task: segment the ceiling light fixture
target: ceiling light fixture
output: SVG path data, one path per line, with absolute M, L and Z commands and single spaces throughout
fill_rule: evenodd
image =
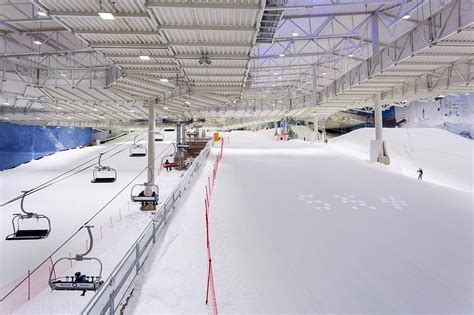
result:
M 439 97 L 437 98 L 443 98 L 447 96 L 443 94 L 442 94 L 437 96 Z
M 293 32 L 292 35 L 293 36 L 297 36 L 300 35 L 296 32 Z
M 37 15 L 42 16 L 47 16 L 47 13 L 46 13 L 42 11 L 38 11 L 37 14 Z
M 98 15 L 104 20 L 115 20 L 115 18 L 113 14 L 109 12 L 105 12 L 105 10 L 102 4 L 102 2 L 103 1 L 99 0 L 99 11 Z
M 163 107 L 164 110 L 168 110 L 168 107 L 166 106 Z
M 327 74 L 328 73 L 324 72 L 322 74 L 323 76 Z
M 99 12 L 98 15 L 104 20 L 115 20 L 115 18 L 113 14 L 109 12 Z
M 352 54 L 349 54 L 348 57 L 351 58 L 355 55 Z
M 188 105 L 192 104 L 188 101 L 185 101 L 184 104 Z
M 94 111 L 98 111 L 98 109 L 94 107 L 92 110 Z
M 63 108 L 59 106 L 58 105 L 57 109 L 60 110 Z
M 40 40 L 36 39 L 32 42 L 37 45 L 41 45 L 42 43 Z
M 165 78 L 161 78 L 160 81 L 161 82 L 168 82 L 169 80 Z
M 404 15 L 402 18 L 403 20 L 407 20 L 410 19 L 411 16 L 408 14 Z
M 285 57 L 285 54 L 279 54 L 279 57 Z
M 138 57 L 142 60 L 150 60 L 150 56 L 146 55 L 141 55 Z

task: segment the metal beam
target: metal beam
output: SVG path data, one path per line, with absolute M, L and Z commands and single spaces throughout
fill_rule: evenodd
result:
M 157 2 L 149 1 L 144 5 L 149 8 L 171 8 L 194 9 L 220 9 L 233 10 L 231 9 L 240 10 L 257 10 L 261 7 L 257 4 L 246 4 L 242 3 L 238 4 L 210 3 L 197 3 L 185 2 L 181 3 L 173 2 Z
M 83 12 L 61 11 L 55 11 L 49 10 L 47 15 L 58 17 L 95 17 L 100 18 L 99 13 L 100 12 Z M 132 13 L 116 12 L 109 12 L 113 14 L 115 18 L 149 18 L 148 14 L 145 12 Z
M 157 44 L 135 43 L 124 43 L 102 42 L 94 42 L 89 45 L 89 47 L 98 49 L 103 48 L 107 48 L 128 49 L 161 49 L 165 50 L 169 48 L 166 45 L 162 44 Z

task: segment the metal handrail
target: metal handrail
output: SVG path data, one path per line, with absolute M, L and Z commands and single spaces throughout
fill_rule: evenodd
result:
M 104 282 L 104 285 L 96 292 L 94 296 L 82 310 L 81 314 L 97 313 L 104 314 L 114 314 L 120 303 L 126 296 L 134 282 L 135 279 L 148 255 L 143 258 L 144 253 L 149 249 L 150 244 L 154 244 L 157 233 L 166 221 L 171 210 L 175 209 L 182 196 L 182 192 L 188 190 L 188 186 L 191 185 L 191 178 L 199 170 L 203 161 L 208 157 L 213 141 L 209 141 L 205 148 L 202 150 L 191 166 L 186 172 L 178 185 L 169 196 L 147 225 Z M 148 239 L 145 239 L 145 235 L 150 231 L 152 232 Z M 117 296 L 124 288 L 125 290 L 121 296 Z M 126 264 L 130 259 L 134 259 L 131 264 Z M 144 246 L 140 248 L 143 240 L 145 240 Z M 137 271 L 132 275 L 134 269 Z M 126 287 L 123 286 L 128 283 Z M 98 307 L 101 309 L 94 309 Z

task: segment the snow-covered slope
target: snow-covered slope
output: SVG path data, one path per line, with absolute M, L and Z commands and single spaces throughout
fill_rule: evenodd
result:
M 0 254 L 0 296 L 3 297 L 19 280 L 24 278 L 28 270 L 32 270 L 46 259 L 45 264 L 32 274 L 30 282 L 32 286 L 31 299 L 27 304 L 26 282 L 0 305 L 2 315 L 17 309 L 19 314 L 30 314 L 34 312 L 51 313 L 59 312 L 64 313 L 80 312 L 81 307 L 89 300 L 74 292 L 51 292 L 48 287 L 48 270 L 53 262 L 62 257 L 84 252 L 86 246 L 87 234 L 84 230 L 79 233 L 48 261 L 48 256 L 81 226 L 102 208 L 104 209 L 88 224 L 93 225 L 94 245 L 91 255 L 99 258 L 104 266 L 103 278 L 109 274 L 150 220 L 150 214 L 139 210 L 139 204 L 130 202 L 130 189 L 133 184 L 146 182 L 147 172 L 143 173 L 133 180 L 147 166 L 147 157 L 130 158 L 128 146 L 133 143 L 134 133 L 103 145 L 60 152 L 0 173 L 0 202 L 2 203 L 18 195 L 21 190 L 30 189 L 92 158 L 92 165 L 99 153 L 118 147 L 106 155 L 103 164 L 115 168 L 118 174 L 117 182 L 109 184 L 91 184 L 92 168 L 87 169 L 35 193 L 25 199 L 26 210 L 39 212 L 48 216 L 51 220 L 52 231 L 47 239 L 28 241 L 5 241 L 4 237 L 12 232 L 11 221 L 12 213 L 19 213 L 19 200 L 1 208 L 0 217 L 1 225 Z M 155 179 L 160 189 L 160 200 L 165 200 L 179 182 L 182 171 L 163 172 Z M 61 265 L 58 274 L 72 275 L 75 271 L 80 271 L 88 275 L 94 275 L 97 271 L 97 266 L 78 263 L 70 270 L 69 261 L 65 266 Z M 164 141 L 155 143 L 156 156 L 170 153 L 174 150 L 171 143 L 175 138 L 175 132 L 166 132 Z M 158 170 L 161 158 L 158 158 L 156 164 Z M 117 196 L 112 202 L 108 203 L 116 194 Z M 146 145 L 146 139 L 140 143 Z
M 412 179 L 331 149 L 331 144 L 312 144 L 301 141 L 279 142 L 251 132 L 231 132 L 219 168 L 215 189 L 212 193 L 209 224 L 218 311 L 224 314 L 275 314 L 279 313 L 344 314 L 472 314 L 472 303 L 472 214 L 470 193 Z M 126 309 L 125 314 L 186 313 L 204 313 L 207 269 L 203 196 L 210 169 L 208 164 L 186 202 L 176 213 L 154 261 L 150 260 L 147 267 L 148 274 L 143 274 Z
M 433 128 L 385 128 L 383 132 L 387 149 L 391 159 L 391 163 L 387 168 L 411 177 L 417 178 L 417 170 L 420 166 L 424 172 L 423 180 L 467 191 L 472 191 L 473 179 L 473 158 L 474 142 L 470 140 L 444 130 Z M 375 132 L 373 128 L 362 128 L 330 140 L 329 146 L 342 151 L 347 154 L 366 160 L 369 158 L 369 152 L 370 140 L 375 139 Z

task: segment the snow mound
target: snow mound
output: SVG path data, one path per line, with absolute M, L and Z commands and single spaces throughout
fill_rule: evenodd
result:
M 398 128 L 392 129 L 384 128 L 384 138 L 391 163 L 387 168 L 411 177 L 417 177 L 416 171 L 420 166 L 424 172 L 424 180 L 462 190 L 472 191 L 473 162 L 473 141 L 447 131 L 435 128 Z M 362 128 L 333 139 L 329 142 L 336 148 L 359 158 L 368 160 L 370 141 L 375 139 L 375 132 L 373 128 Z

